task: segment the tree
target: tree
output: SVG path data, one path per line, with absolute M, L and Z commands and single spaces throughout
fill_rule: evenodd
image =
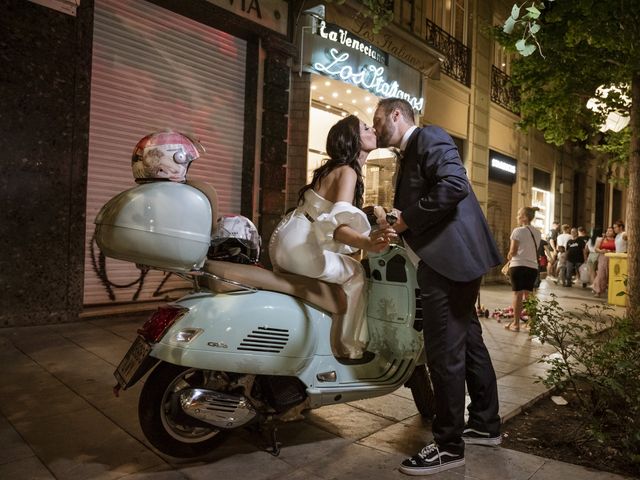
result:
M 523 5 L 514 5 L 510 17 L 501 29 L 496 29 L 496 37 L 503 46 L 521 54 L 512 64 L 512 83 L 520 89 L 519 107 L 522 127 L 534 127 L 543 132 L 546 140 L 559 146 L 569 142 L 585 145 L 597 143 L 611 146 L 621 138 L 629 138 L 627 163 L 628 183 L 627 222 L 629 267 L 627 289 L 627 313 L 634 323 L 636 329 L 640 330 L 640 47 L 640 0 L 547 0 L 543 1 L 527 0 Z M 601 134 L 600 129 L 610 111 L 630 116 L 629 135 Z M 587 108 L 588 99 L 598 96 L 595 92 L 601 87 L 618 87 L 605 98 L 600 94 L 601 109 L 597 112 Z M 630 99 L 630 103 L 624 101 L 625 95 Z

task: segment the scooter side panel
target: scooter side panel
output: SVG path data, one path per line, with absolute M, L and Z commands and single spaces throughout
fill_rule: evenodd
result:
M 274 292 L 259 291 L 254 293 L 198 294 L 185 297 L 176 304 L 189 309 L 188 313 L 169 329 L 160 342 L 154 346 L 151 355 L 162 360 L 175 364 L 204 369 L 258 374 L 297 375 L 309 362 L 319 345 L 316 324 L 323 322 L 330 326 L 331 319 L 328 315 L 292 297 Z M 201 333 L 188 343 L 178 341 L 179 334 L 184 329 L 202 329 Z M 324 354 L 331 355 L 330 350 Z

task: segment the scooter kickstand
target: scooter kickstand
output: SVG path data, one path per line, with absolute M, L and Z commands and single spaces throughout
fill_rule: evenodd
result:
M 279 456 L 281 450 L 280 449 L 281 443 L 277 441 L 277 427 L 274 426 L 269 429 L 269 438 L 271 442 L 271 446 L 267 447 L 266 450 L 269 453 L 274 456 Z
M 260 424 L 258 425 L 254 425 L 249 428 L 249 430 L 257 434 L 260 439 L 261 444 L 267 443 L 267 446 L 263 447 L 265 451 L 276 457 L 279 456 L 281 443 L 277 441 L 277 426 L 265 426 Z

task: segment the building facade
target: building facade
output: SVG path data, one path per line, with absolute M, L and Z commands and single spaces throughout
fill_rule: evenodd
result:
M 355 113 L 370 125 L 377 100 L 386 96 L 402 96 L 412 102 L 419 125 L 438 124 L 453 136 L 502 253 L 506 252 L 517 209 L 529 204 L 541 207 L 535 226 L 546 232 L 553 220 L 589 228 L 626 217 L 625 189 L 610 182 L 623 172 L 599 170 L 595 162 L 568 148 L 560 149 L 546 144 L 539 133 L 516 130 L 517 115 L 510 110 L 514 92 L 508 87 L 508 59 L 488 35 L 486 27 L 501 21 L 511 9 L 509 2 L 470 0 L 395 0 L 393 23 L 377 32 L 355 0 L 343 4 L 276 0 L 222 0 L 7 0 L 0 22 L 3 60 L 13 69 L 4 69 L 0 78 L 1 119 L 7 173 L 0 184 L 3 206 L 0 228 L 6 247 L 0 255 L 0 326 L 23 325 L 69 321 L 118 308 L 127 311 L 149 302 L 178 297 L 188 285 L 172 276 L 104 258 L 92 239 L 93 220 L 101 205 L 117 193 L 134 185 L 130 170 L 131 151 L 138 140 L 152 131 L 169 128 L 196 136 L 207 150 L 190 169 L 189 177 L 210 182 L 219 192 L 222 214 L 240 213 L 252 219 L 262 234 L 263 248 L 284 212 L 296 204 L 298 191 L 324 156 L 324 141 L 329 127 L 344 115 Z M 392 205 L 395 156 L 390 150 L 378 150 L 370 157 L 366 171 L 366 204 Z

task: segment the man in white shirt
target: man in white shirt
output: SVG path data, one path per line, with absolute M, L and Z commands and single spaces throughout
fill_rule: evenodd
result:
M 616 253 L 627 253 L 627 234 L 625 231 L 625 225 L 622 220 L 618 220 L 613 224 L 613 228 L 616 235 L 615 240 Z
M 566 248 L 567 241 L 571 239 L 572 239 L 571 231 L 571 227 L 567 224 L 563 224 L 562 227 L 562 233 L 558 235 L 557 239 L 556 240 L 557 247 L 561 246 Z M 577 234 L 577 229 L 576 232 Z

